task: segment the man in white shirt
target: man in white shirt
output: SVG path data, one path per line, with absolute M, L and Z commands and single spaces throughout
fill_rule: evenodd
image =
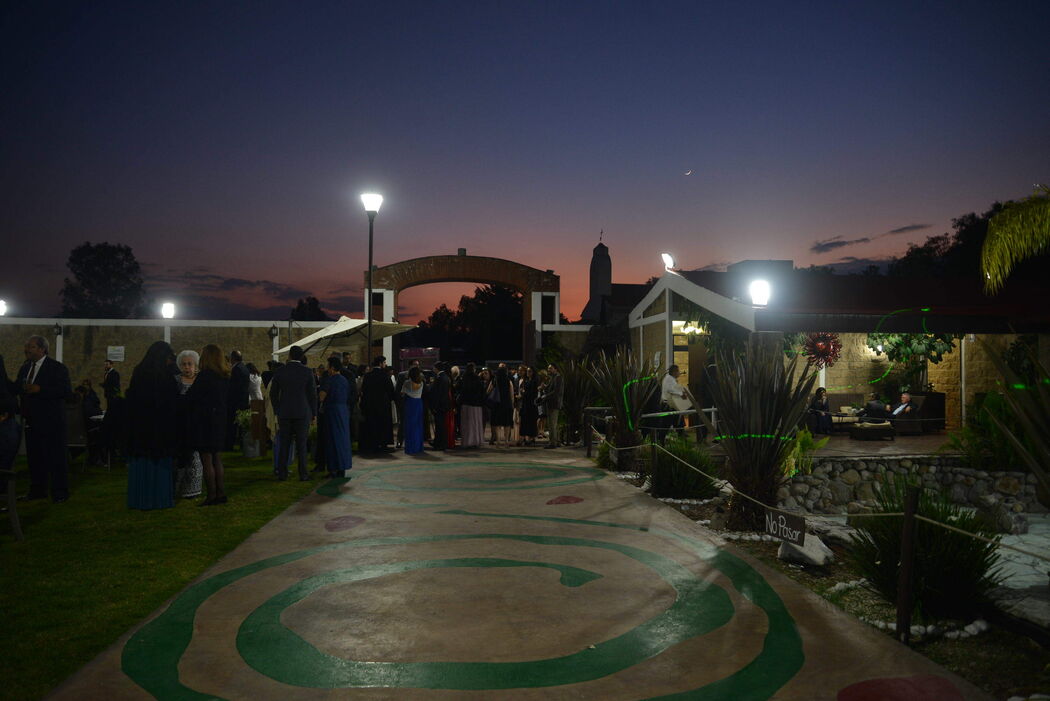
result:
M 685 389 L 678 381 L 680 370 L 677 365 L 671 365 L 668 369 L 667 374 L 663 377 L 661 389 L 661 402 L 665 411 L 680 411 L 679 406 L 688 401 Z M 665 424 L 668 429 L 682 427 L 682 415 L 675 415 L 667 418 L 669 419 Z

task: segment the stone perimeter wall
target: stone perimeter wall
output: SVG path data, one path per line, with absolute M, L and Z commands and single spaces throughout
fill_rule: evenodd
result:
M 827 458 L 814 460 L 812 474 L 795 476 L 777 492 L 778 506 L 787 510 L 803 510 L 813 513 L 831 513 L 835 514 L 864 512 L 874 506 L 876 492 L 885 484 L 893 484 L 898 477 L 918 475 L 924 487 L 947 491 L 954 503 L 967 506 L 989 506 L 991 502 L 1002 504 L 1009 511 L 1017 513 L 1046 513 L 1048 509 L 1037 500 L 1035 475 L 1019 472 L 985 472 L 964 467 L 959 456 L 896 456 L 892 458 Z

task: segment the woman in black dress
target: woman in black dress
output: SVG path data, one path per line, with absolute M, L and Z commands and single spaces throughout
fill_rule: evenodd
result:
M 821 387 L 816 390 L 814 397 L 809 406 L 809 411 L 811 422 L 815 429 L 813 433 L 817 434 L 822 433 L 830 435 L 832 431 L 832 421 L 826 388 Z
M 509 374 L 505 364 L 500 364 L 495 373 L 488 389 L 489 394 L 493 393 L 493 388 L 497 388 L 499 395 L 499 403 L 492 407 L 491 423 L 493 428 L 494 436 L 497 446 L 502 442 L 504 447 L 509 447 L 511 428 L 513 424 L 513 398 L 514 394 Z
M 524 378 L 521 385 L 520 428 L 520 435 L 525 445 L 534 445 L 538 431 L 538 408 L 536 404 L 538 386 L 535 371 L 532 367 L 526 367 Z
M 227 395 L 230 373 L 230 367 L 222 351 L 217 345 L 209 344 L 202 349 L 200 360 L 200 372 L 186 394 L 189 410 L 189 435 L 190 447 L 198 451 L 204 469 L 204 479 L 207 489 L 207 499 L 199 505 L 206 506 L 228 503 L 224 488 L 224 470 L 221 458 L 221 452 L 225 444 Z

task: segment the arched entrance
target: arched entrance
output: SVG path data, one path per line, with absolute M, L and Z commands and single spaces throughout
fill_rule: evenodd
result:
M 399 294 L 402 290 L 431 283 L 454 282 L 470 282 L 501 285 L 520 291 L 523 296 L 523 338 L 522 359 L 531 360 L 536 350 L 541 344 L 539 333 L 544 324 L 557 324 L 560 317 L 560 278 L 550 270 L 544 271 L 503 259 L 479 256 L 468 256 L 462 249 L 459 255 L 430 256 L 412 259 L 373 269 L 372 318 L 383 321 L 395 321 Z M 385 338 L 383 342 L 383 354 L 393 362 L 393 338 Z M 364 283 L 367 290 L 368 274 L 365 270 Z

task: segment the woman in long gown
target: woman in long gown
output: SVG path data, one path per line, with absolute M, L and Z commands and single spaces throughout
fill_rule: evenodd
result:
M 418 366 L 414 366 L 409 369 L 407 378 L 402 387 L 404 398 L 403 420 L 404 426 L 404 453 L 409 454 L 418 454 L 423 452 L 424 433 L 423 428 L 423 405 L 422 394 L 424 386 L 424 377 Z
M 161 340 L 151 345 L 141 363 L 135 368 L 125 396 L 129 413 L 129 439 L 127 447 L 128 477 L 127 507 L 144 510 L 174 507 L 173 459 L 176 451 L 175 431 L 178 390 L 174 376 L 175 356 L 171 346 Z
M 228 389 L 230 373 L 230 366 L 220 347 L 214 344 L 206 344 L 202 350 L 200 361 L 200 372 L 186 394 L 190 412 L 189 435 L 189 447 L 198 451 L 202 462 L 204 479 L 207 490 L 207 498 L 197 506 L 209 506 L 227 503 L 228 499 L 224 487 L 224 466 L 220 457 L 225 445 Z
M 327 361 L 327 374 L 323 379 L 319 396 L 322 406 L 322 418 L 325 428 L 325 458 L 328 475 L 335 478 L 345 477 L 345 471 L 352 469 L 352 458 L 349 425 L 349 382 L 342 374 L 342 363 L 340 357 L 332 356 Z
M 484 421 L 483 416 L 485 396 L 485 385 L 477 373 L 475 363 L 468 363 L 461 384 L 460 401 L 462 448 L 479 448 L 484 441 Z
M 176 385 L 179 390 L 179 399 L 177 405 L 177 423 L 176 436 L 177 452 L 175 462 L 175 495 L 182 498 L 194 498 L 200 495 L 202 491 L 203 467 L 198 452 L 189 446 L 189 407 L 186 394 L 193 383 L 198 372 L 199 354 L 192 350 L 182 350 L 177 357 L 177 365 L 181 373 L 176 379 Z
M 520 435 L 525 445 L 535 445 L 537 435 L 538 409 L 536 404 L 537 392 L 537 384 L 535 370 L 531 367 L 526 367 L 521 386 L 520 419 Z
M 491 421 L 497 446 L 502 443 L 503 447 L 509 447 L 511 430 L 513 423 L 513 391 L 509 374 L 505 365 L 501 363 L 495 373 L 492 381 L 486 391 L 491 394 L 495 388 L 499 394 L 498 404 L 492 408 L 492 414 Z

